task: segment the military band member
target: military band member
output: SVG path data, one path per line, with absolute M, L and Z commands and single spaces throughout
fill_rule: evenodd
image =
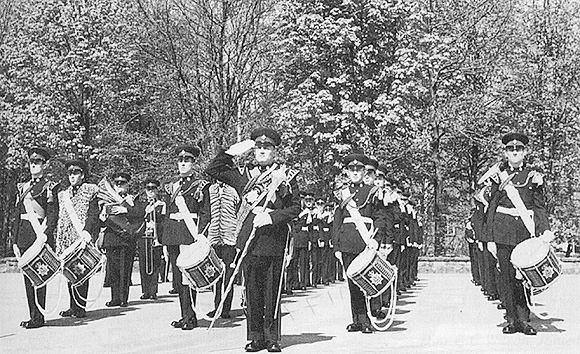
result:
M 45 149 L 40 147 L 33 147 L 28 150 L 28 165 L 31 176 L 30 181 L 17 184 L 18 192 L 16 203 L 16 216 L 13 228 L 13 244 L 17 254 L 24 254 L 34 243 L 48 243 L 49 247 L 54 247 L 54 232 L 57 216 L 55 206 L 55 198 L 54 191 L 57 184 L 47 180 L 44 176 L 44 170 L 51 154 Z M 29 321 L 22 321 L 20 325 L 24 328 L 29 329 L 42 327 L 45 322 L 44 316 L 36 304 L 36 299 L 39 305 L 44 308 L 46 300 L 46 286 L 36 289 L 28 277 L 24 274 L 24 281 L 30 317 Z M 42 230 L 41 224 L 46 224 L 46 230 Z M 33 217 L 39 222 L 34 222 Z
M 361 154 L 350 154 L 344 160 L 344 167 L 349 179 L 349 184 L 345 185 L 341 191 L 341 202 L 335 212 L 333 224 L 332 239 L 334 247 L 335 256 L 342 261 L 346 270 L 353 260 L 367 247 L 377 249 L 385 227 L 384 210 L 379 204 L 376 195 L 378 188 L 374 186 L 366 185 L 363 180 L 367 163 L 367 157 Z M 373 332 L 367 313 L 365 298 L 363 292 L 352 280 L 348 279 L 353 323 L 347 325 L 347 331 L 352 332 L 361 331 L 368 334 Z
M 223 260 L 226 266 L 224 277 L 217 282 L 214 288 L 214 309 L 207 314 L 210 317 L 214 317 L 222 296 L 222 293 L 229 282 L 234 271 L 234 268 L 230 266 L 234 261 L 236 253 L 236 211 L 240 201 L 237 191 L 232 187 L 220 181 L 215 181 L 209 188 L 211 217 L 211 221 L 208 231 L 208 238 L 218 257 Z M 230 312 L 233 296 L 233 288 L 227 295 L 220 316 L 222 318 L 231 318 Z
M 100 231 L 99 208 L 97 197 L 99 189 L 97 185 L 86 182 L 88 175 L 88 164 L 83 160 L 67 160 L 64 165 L 66 169 L 70 186 L 58 192 L 58 220 L 56 230 L 56 253 L 61 255 L 80 238 L 86 242 L 93 242 L 97 240 Z M 75 288 L 68 282 L 68 288 L 70 299 L 70 308 L 60 312 L 60 316 L 81 318 L 86 316 L 85 308 L 89 285 L 89 279 L 81 285 Z M 78 219 L 80 226 L 74 223 Z
M 161 184 L 159 180 L 152 178 L 145 179 L 145 192 L 147 203 L 145 210 L 144 221 L 144 226 L 142 230 L 142 234 L 138 239 L 139 263 L 142 292 L 140 299 L 157 299 L 158 285 L 158 279 L 161 272 L 165 272 L 162 260 L 163 256 L 163 247 L 161 243 L 162 225 L 166 212 L 166 205 L 160 198 L 160 189 Z
M 227 150 L 219 153 L 210 164 L 206 171 L 209 175 L 234 187 L 242 197 L 238 218 L 239 231 L 237 245 L 246 283 L 247 315 L 247 337 L 250 342 L 245 347 L 246 352 L 256 352 L 266 348 L 270 352 L 280 352 L 281 348 L 279 344 L 281 323 L 280 304 L 280 295 L 283 265 L 286 251 L 288 247 L 289 224 L 300 212 L 300 193 L 295 179 L 296 173 L 275 161 L 277 147 L 281 142 L 280 134 L 270 128 L 260 128 L 251 132 L 251 139 L 234 144 Z M 241 155 L 254 148 L 254 163 L 241 170 L 234 166 L 233 157 Z
M 180 246 L 194 244 L 194 237 L 203 232 L 210 220 L 209 181 L 193 178 L 194 164 L 200 153 L 197 147 L 190 145 L 184 145 L 176 148 L 175 153 L 180 179 L 174 183 L 165 185 L 167 212 L 163 225 L 162 244 L 166 246 L 172 268 L 172 273 L 175 280 L 174 285 L 178 289 L 181 314 L 181 318 L 171 323 L 174 328 L 180 328 L 184 330 L 191 330 L 198 326 L 196 314 L 193 309 L 192 300 L 195 305 L 197 295 L 196 291 L 184 284 L 182 274 L 177 266 L 176 262 L 180 252 Z
M 312 243 L 314 231 L 314 223 L 315 219 L 314 210 L 314 193 L 309 191 L 304 193 L 304 206 L 294 223 L 293 233 L 294 245 L 294 251 L 296 260 L 295 264 L 298 275 L 298 289 L 305 290 L 307 286 L 311 286 L 310 277 L 310 260 L 309 254 L 312 247 Z
M 319 239 L 323 246 L 321 249 L 321 261 L 322 267 L 321 271 L 322 275 L 322 281 L 324 285 L 329 285 L 330 281 L 334 282 L 336 270 L 335 263 L 336 258 L 334 257 L 331 246 L 332 232 L 332 226 L 334 214 L 334 204 L 329 202 L 324 205 L 323 210 L 319 217 Z
M 323 283 L 322 276 L 322 256 L 325 245 L 321 237 L 320 223 L 322 222 L 321 217 L 325 203 L 325 202 L 321 197 L 317 197 L 314 203 L 313 216 L 311 246 L 310 252 L 312 265 L 311 270 L 312 284 L 314 288 Z
M 477 244 L 473 227 L 471 220 L 468 220 L 465 226 L 465 239 L 467 243 L 470 262 L 470 267 L 472 278 L 471 282 L 475 284 L 476 286 L 480 286 L 481 282 L 480 278 L 479 261 L 477 254 Z
M 129 174 L 124 172 L 119 172 L 112 175 L 113 190 L 117 201 L 112 203 L 101 202 L 100 218 L 102 222 L 103 236 L 102 248 L 106 250 L 108 278 L 111 289 L 111 300 L 106 303 L 106 307 L 127 307 L 132 269 L 136 246 L 136 231 L 141 226 L 144 215 L 144 204 L 128 193 L 128 186 L 131 178 Z
M 517 244 L 531 237 L 538 236 L 545 242 L 549 243 L 553 238 L 547 215 L 543 190 L 543 175 L 527 167 L 524 162 L 527 152 L 526 147 L 529 141 L 527 136 L 517 133 L 511 133 L 503 136 L 504 153 L 507 163 L 495 165 L 482 179 L 489 175 L 492 183 L 491 200 L 487 217 L 487 226 L 493 240 L 488 244 L 490 252 L 497 257 L 500 269 L 499 281 L 500 287 L 505 291 L 504 299 L 508 324 L 503 329 L 503 333 L 508 334 L 519 332 L 529 335 L 534 335 L 538 332 L 530 324 L 530 310 L 527 303 L 522 282 L 516 278 L 516 271 L 510 260 L 512 252 Z

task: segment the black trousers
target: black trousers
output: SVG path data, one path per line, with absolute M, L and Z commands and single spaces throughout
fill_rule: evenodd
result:
M 478 266 L 478 272 L 479 284 L 485 288 L 485 281 L 484 276 L 485 278 L 484 265 L 484 252 L 486 251 L 481 251 L 476 242 L 475 253 L 475 257 L 477 258 Z
M 86 280 L 83 284 L 77 287 L 72 287 L 71 283 L 67 283 L 69 295 L 70 303 L 70 307 L 68 307 L 74 311 L 83 310 L 86 308 L 86 302 L 88 294 L 89 284 L 89 280 Z
M 481 283 L 479 267 L 479 260 L 477 255 L 478 249 L 477 243 L 473 242 L 474 243 L 468 243 L 469 257 L 470 258 L 471 272 L 473 281 L 479 284 Z
M 281 330 L 281 315 L 278 292 L 281 276 L 283 257 L 263 256 L 257 256 L 249 255 L 244 261 L 243 269 L 246 282 L 247 316 L 247 340 L 266 340 L 279 341 Z M 278 303 L 278 315 L 275 319 L 276 305 Z
M 354 323 L 359 323 L 365 325 L 370 325 L 370 320 L 367 314 L 367 309 L 365 297 L 364 293 L 361 290 L 358 285 L 354 283 L 351 279 L 348 279 L 348 284 L 350 296 L 352 318 Z M 344 267 L 347 269 L 354 259 L 359 254 L 347 253 L 342 253 L 342 258 L 344 263 Z
M 169 259 L 172 268 L 173 276 L 173 285 L 178 290 L 179 296 L 181 314 L 181 318 L 187 321 L 193 319 L 197 318 L 192 305 L 196 302 L 197 292 L 188 286 L 183 284 L 182 274 L 176 264 L 177 256 L 178 258 L 180 252 L 179 245 L 168 245 L 167 247 Z
M 501 270 L 499 278 L 500 286 L 503 290 L 503 301 L 506 308 L 507 321 L 511 324 L 526 323 L 530 321 L 530 310 L 527 304 L 525 294 L 525 290 L 521 281 L 516 278 L 516 272 L 510 260 L 512 252 L 515 246 L 499 244 L 497 244 L 497 253 L 499 265 Z
M 483 262 L 484 260 L 484 288 L 488 293 L 489 295 L 496 296 L 499 294 L 498 289 L 498 278 L 497 261 L 489 251 L 487 248 L 487 244 L 485 244 Z
M 334 255 L 329 247 L 321 248 L 321 274 L 322 282 L 326 284 L 332 280 L 334 280 L 334 276 L 331 270 L 335 263 L 335 259 Z
M 35 289 L 32 283 L 26 275 L 23 274 L 28 306 L 30 315 L 30 320 L 44 322 L 44 315 L 40 311 L 36 304 L 35 298 L 38 299 L 38 304 L 44 308 L 45 308 L 46 298 L 46 286 L 44 286 L 35 290 Z
M 297 256 L 297 264 L 299 279 L 299 287 L 306 286 L 310 286 L 310 276 L 308 248 L 302 247 L 300 248 L 295 248 L 295 252 Z
M 164 272 L 163 263 L 162 265 L 163 250 L 163 246 L 152 247 L 152 254 L 149 266 L 152 266 L 148 275 L 147 271 L 147 267 L 146 263 L 148 260 L 149 255 L 146 256 L 145 244 L 145 240 L 139 240 L 139 264 L 141 283 L 142 293 L 148 295 L 156 295 L 158 291 L 158 280 L 160 272 Z
M 109 266 L 108 269 L 110 271 L 109 276 L 109 284 L 111 287 L 111 302 L 127 302 L 129 296 L 130 280 L 132 269 L 134 254 L 134 247 L 128 247 L 120 246 L 118 247 L 106 247 L 106 253 L 107 261 Z
M 312 274 L 312 283 L 313 285 L 317 284 L 322 283 L 322 255 L 323 249 L 313 245 L 311 252 Z
M 228 284 L 233 274 L 234 268 L 229 265 L 234 261 L 236 254 L 236 250 L 235 246 L 231 245 L 222 245 L 220 246 L 214 246 L 217 256 L 224 262 L 225 266 L 225 273 L 216 284 L 214 288 L 214 309 L 218 310 L 217 309 L 222 299 L 222 292 Z M 230 312 L 233 296 L 233 286 L 229 293 L 226 296 L 222 310 L 222 314 L 226 314 Z
M 420 251 L 421 250 L 417 247 L 410 247 L 411 256 L 410 257 L 410 269 L 409 280 L 409 284 L 413 284 L 417 278 L 418 274 L 418 263 Z

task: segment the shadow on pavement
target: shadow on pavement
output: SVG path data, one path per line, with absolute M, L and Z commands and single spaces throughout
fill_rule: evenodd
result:
M 321 333 L 303 333 L 299 335 L 283 335 L 281 340 L 282 348 L 286 348 L 294 345 L 316 343 L 316 342 L 327 341 L 332 340 L 333 336 L 321 335 Z
M 95 321 L 105 318 L 115 317 L 118 316 L 125 315 L 126 312 L 131 312 L 137 310 L 136 308 L 128 307 L 122 308 L 118 308 L 100 309 L 87 311 L 87 317 L 84 318 L 66 317 L 46 321 L 46 326 L 57 327 L 80 326 Z

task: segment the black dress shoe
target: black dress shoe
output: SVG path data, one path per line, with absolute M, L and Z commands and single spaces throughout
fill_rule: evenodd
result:
M 245 351 L 248 352 L 257 352 L 261 350 L 266 349 L 266 343 L 262 341 L 259 341 L 253 340 L 245 346 Z
M 362 330 L 363 328 L 362 324 L 358 323 L 350 323 L 346 328 L 348 332 L 357 332 Z
M 157 300 L 158 299 L 157 294 L 151 294 L 149 298 L 149 299 L 153 300 Z
M 183 330 L 192 330 L 197 327 L 198 327 L 197 319 L 193 318 L 186 321 L 184 321 L 183 326 L 180 328 Z
M 509 324 L 503 328 L 502 333 L 507 334 L 511 334 L 516 333 L 518 332 L 517 327 L 513 324 Z
M 72 317 L 74 313 L 75 312 L 71 309 L 67 309 L 69 310 L 62 311 L 58 314 L 62 317 Z
M 504 304 L 505 303 L 501 303 L 497 305 L 497 309 L 500 310 L 505 310 L 506 308 Z
M 119 306 L 122 307 L 128 307 L 128 302 L 124 301 L 120 303 Z
M 172 321 L 171 323 L 171 326 L 175 328 L 182 328 L 184 323 L 185 323 L 185 320 L 183 318 L 176 321 Z
M 116 307 L 121 305 L 121 301 L 108 301 L 110 302 L 106 302 L 105 306 L 108 307 Z
M 29 320 L 27 321 L 22 321 L 20 324 L 21 327 L 25 327 L 28 323 L 29 322 L 33 320 Z
M 207 317 L 213 318 L 215 315 L 216 311 L 214 310 L 211 311 L 206 314 Z
M 372 329 L 371 325 L 365 325 L 362 330 L 362 333 L 368 334 L 373 333 L 373 327 Z
M 521 331 L 523 333 L 526 335 L 535 335 L 537 334 L 537 330 L 529 324 L 528 323 L 524 323 L 522 326 Z
M 78 309 L 73 312 L 73 317 L 80 318 L 84 318 L 88 315 L 86 315 L 86 311 L 83 309 Z
M 231 317 L 230 313 L 228 312 L 223 312 L 220 317 L 223 319 L 230 319 Z
M 288 289 L 287 291 L 286 289 L 286 295 L 293 295 L 293 294 L 292 290 Z
M 176 289 L 170 289 L 169 292 L 169 294 L 177 294 L 180 292 Z
M 372 316 L 380 320 L 384 319 L 386 316 L 386 314 L 379 310 L 375 311 L 373 311 Z
M 499 296 L 497 295 L 489 295 L 487 299 L 489 300 L 487 301 L 494 301 L 499 300 Z
M 45 323 L 44 320 L 30 320 L 29 322 L 28 320 L 25 326 L 22 326 L 27 329 L 31 329 L 43 327 Z
M 140 297 L 141 301 L 142 300 L 150 299 L 152 297 L 148 294 L 142 294 Z
M 267 351 L 270 352 L 281 352 L 281 348 L 278 342 L 274 341 L 269 341 L 267 344 Z

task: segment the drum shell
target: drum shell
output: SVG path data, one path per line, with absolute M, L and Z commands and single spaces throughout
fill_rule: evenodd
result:
M 380 257 L 378 253 L 374 250 L 366 249 L 354 259 L 347 269 L 347 275 L 368 297 L 375 297 L 380 295 L 389 288 L 397 273 L 397 267 Z
M 58 274 L 61 267 L 61 262 L 54 251 L 50 247 L 48 244 L 43 244 L 35 255 L 28 260 L 22 261 L 22 263 L 19 262 L 19 266 L 24 274 L 27 276 L 35 287 L 41 287 L 45 285 Z
M 102 267 L 106 257 L 94 246 L 90 243 L 80 242 L 76 242 L 70 247 L 74 249 L 69 252 L 67 250 L 63 253 L 64 257 L 62 260 L 63 264 L 63 274 L 73 286 L 79 286 L 89 279 Z
M 208 245 L 201 245 L 194 244 L 192 245 L 203 248 L 201 252 L 196 252 L 194 259 L 184 260 L 187 256 L 186 254 L 180 254 L 181 259 L 178 258 L 177 265 L 185 278 L 191 286 L 197 289 L 202 289 L 215 285 L 225 270 L 225 266 L 222 260 L 217 255 L 212 247 Z
M 547 288 L 551 285 L 558 279 L 562 272 L 562 267 L 560 262 L 554 252 L 549 245 L 545 244 L 540 240 L 535 238 L 526 240 L 516 246 L 512 254 L 511 261 L 513 265 L 521 274 L 529 287 L 535 290 L 536 294 Z M 527 259 L 525 255 L 530 255 Z

